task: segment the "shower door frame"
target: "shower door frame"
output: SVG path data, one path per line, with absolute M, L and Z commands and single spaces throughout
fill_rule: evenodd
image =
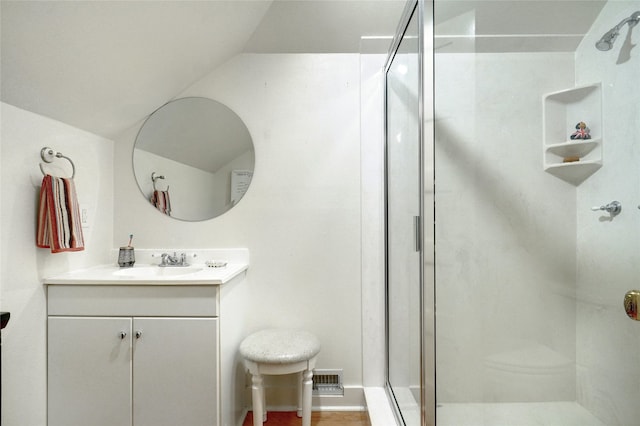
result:
M 425 55 L 425 45 L 432 46 L 433 0 L 426 3 L 432 6 L 429 12 L 430 19 L 425 20 L 426 15 L 425 0 L 408 0 L 389 51 L 388 57 L 384 67 L 384 182 L 385 218 L 384 222 L 385 268 L 385 390 L 393 408 L 397 423 L 404 425 L 404 420 L 395 398 L 390 381 L 390 371 L 389 346 L 390 338 L 389 315 L 389 230 L 388 219 L 389 215 L 388 158 L 388 74 L 411 20 L 415 15 L 418 27 L 418 47 L 417 55 L 418 77 L 418 148 L 419 152 L 418 183 L 419 217 L 416 243 L 419 249 L 419 323 L 420 337 L 419 371 L 420 381 L 420 426 L 435 426 L 435 316 L 434 295 L 435 271 L 431 268 L 433 274 L 429 280 L 431 292 L 425 291 L 425 260 L 434 266 L 435 247 L 433 215 L 434 215 L 433 182 L 433 172 L 429 177 L 425 170 L 426 161 L 433 162 L 433 60 Z M 429 323 L 429 334 L 433 336 L 433 340 L 430 344 L 426 340 L 425 316 L 428 311 L 432 311 Z M 428 93 L 431 104 L 426 108 L 429 115 L 425 121 L 425 106 L 424 101 Z M 424 197 L 426 187 L 431 187 L 431 198 Z M 432 81 L 427 93 L 425 81 Z M 425 133 L 431 128 L 431 134 L 425 139 Z M 426 39 L 426 33 L 431 33 L 431 40 Z M 431 151 L 425 150 L 427 141 Z M 424 244 L 428 241 L 432 241 L 429 247 Z M 425 220 L 427 211 L 430 221 Z M 430 203 L 429 209 L 426 208 L 426 202 Z M 428 232 L 432 237 L 426 238 Z M 426 384 L 432 385 L 427 389 Z M 430 76 L 430 80 L 424 78 Z

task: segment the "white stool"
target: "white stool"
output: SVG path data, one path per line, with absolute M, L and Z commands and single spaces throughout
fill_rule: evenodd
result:
M 297 415 L 302 418 L 302 426 L 311 426 L 312 383 L 313 371 L 320 348 L 320 342 L 313 334 L 303 331 L 270 329 L 257 332 L 244 339 L 240 346 L 240 353 L 244 359 L 244 363 L 252 376 L 253 426 L 261 426 L 266 419 L 266 409 L 262 375 L 276 375 L 298 373 L 298 406 Z

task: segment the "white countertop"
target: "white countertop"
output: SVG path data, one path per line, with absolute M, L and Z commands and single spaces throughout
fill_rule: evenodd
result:
M 193 264 L 188 267 L 161 267 L 151 264 L 135 264 L 135 266 L 122 268 L 116 265 L 101 265 L 85 269 L 76 270 L 43 279 L 45 285 L 185 285 L 223 285 L 248 269 L 248 263 L 229 263 L 224 267 L 216 268 L 208 267 L 204 264 Z

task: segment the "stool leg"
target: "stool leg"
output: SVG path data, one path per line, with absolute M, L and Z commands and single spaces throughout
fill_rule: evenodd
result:
M 264 406 L 264 395 L 263 380 L 262 375 L 258 374 L 254 374 L 252 377 L 252 394 L 253 426 L 262 426 L 264 420 L 263 417 L 265 415 Z
M 305 370 L 303 373 L 303 378 L 302 385 L 303 389 L 302 396 L 302 426 L 311 426 L 311 416 L 312 394 L 312 384 L 313 370 Z
M 266 393 L 263 385 L 261 388 L 262 401 L 263 423 L 267 421 L 267 414 L 266 397 Z
M 302 417 L 303 413 L 302 406 L 303 408 L 303 375 L 302 371 L 298 373 L 297 374 L 297 400 L 298 398 L 297 405 L 297 417 Z

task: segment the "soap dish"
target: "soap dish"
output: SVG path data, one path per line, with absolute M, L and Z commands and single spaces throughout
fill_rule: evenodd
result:
M 208 260 L 204 262 L 206 266 L 212 268 L 221 268 L 226 266 L 228 262 L 224 261 Z

